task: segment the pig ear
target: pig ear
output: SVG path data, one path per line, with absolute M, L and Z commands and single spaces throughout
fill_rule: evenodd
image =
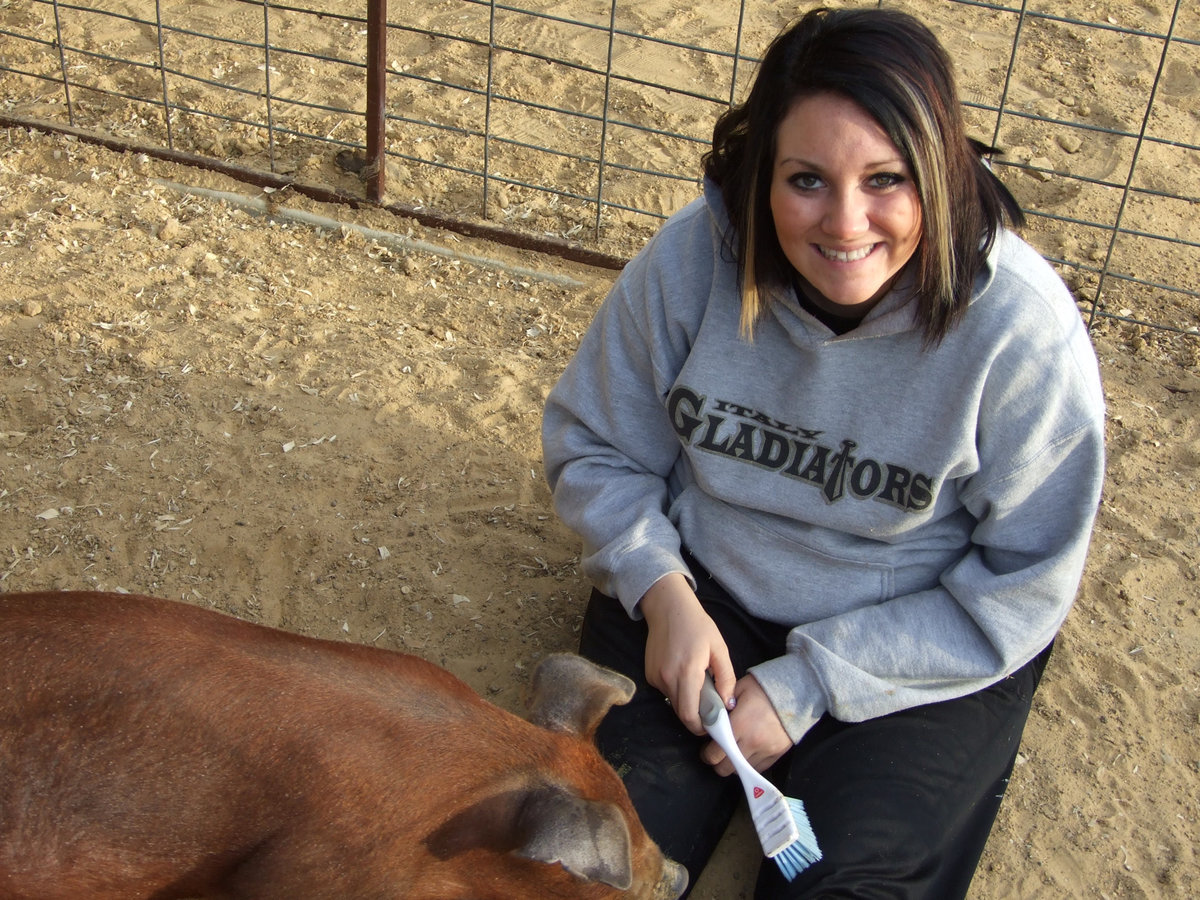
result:
M 541 661 L 533 673 L 529 702 L 529 720 L 534 724 L 551 730 L 573 733 L 590 739 L 612 705 L 627 703 L 634 693 L 634 683 L 626 677 L 574 654 L 552 654 Z
M 606 802 L 585 800 L 556 786 L 547 786 L 530 792 L 522 808 L 519 821 L 519 833 L 523 842 L 514 852 L 518 856 L 549 864 L 560 864 L 570 873 L 584 880 L 603 883 L 623 891 L 632 886 L 632 860 L 631 841 L 626 822 L 616 806 Z
M 467 851 L 480 848 L 499 853 L 507 853 L 536 862 L 561 866 L 574 876 L 588 881 L 605 883 L 620 890 L 628 890 L 632 883 L 632 863 L 631 840 L 626 822 L 616 805 L 601 801 L 587 801 L 559 786 L 541 781 L 482 799 L 455 814 L 423 841 L 431 854 L 440 860 L 447 860 Z

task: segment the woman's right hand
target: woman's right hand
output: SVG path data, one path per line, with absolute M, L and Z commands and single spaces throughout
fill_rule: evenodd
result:
M 681 573 L 672 573 L 658 580 L 641 599 L 640 607 L 648 626 L 648 636 L 645 659 L 647 681 L 665 694 L 682 723 L 697 736 L 706 734 L 699 716 L 699 700 L 705 672 L 710 671 L 719 694 L 727 703 L 733 693 L 736 678 L 726 644 L 715 622 L 708 616 L 686 578 Z

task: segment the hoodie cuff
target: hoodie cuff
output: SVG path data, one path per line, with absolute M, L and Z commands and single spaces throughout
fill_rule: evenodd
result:
M 679 554 L 667 550 L 646 548 L 626 557 L 614 579 L 618 598 L 632 619 L 640 621 L 643 617 L 639 602 L 655 583 L 670 574 L 677 573 L 684 575 L 694 591 L 696 580 Z
M 771 702 L 785 730 L 793 744 L 797 744 L 828 709 L 826 698 L 813 670 L 800 656 L 788 654 L 750 668 L 749 672 L 755 677 Z

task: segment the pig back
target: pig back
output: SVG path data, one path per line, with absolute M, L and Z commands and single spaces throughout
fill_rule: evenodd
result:
M 621 785 L 587 739 L 564 728 L 541 728 L 484 701 L 459 679 L 422 659 L 381 649 L 299 636 L 184 604 L 128 595 L 51 593 L 0 597 L 0 896 L 63 898 L 212 896 L 308 898 L 518 896 L 531 877 L 542 878 L 545 897 L 671 897 L 679 879 L 643 832 Z M 515 826 L 540 808 L 561 810 L 560 795 L 621 819 L 633 877 L 619 888 L 566 876 L 574 851 L 538 850 L 527 858 L 556 865 L 530 868 Z M 471 885 L 473 878 L 502 892 Z

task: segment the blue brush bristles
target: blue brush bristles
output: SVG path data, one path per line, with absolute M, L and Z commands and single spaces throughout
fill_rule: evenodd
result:
M 814 863 L 822 859 L 822 854 L 801 799 L 785 798 L 790 808 L 793 820 L 798 830 L 798 837 L 772 858 L 786 879 L 791 882 L 795 877 Z

